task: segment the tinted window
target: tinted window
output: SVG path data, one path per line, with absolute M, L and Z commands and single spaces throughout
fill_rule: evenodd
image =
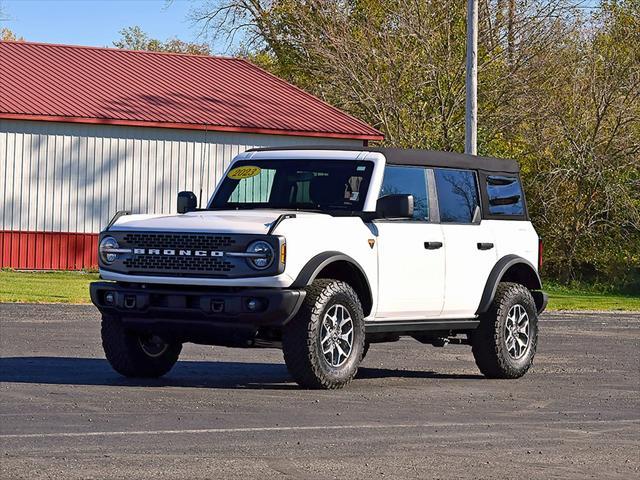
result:
M 223 180 L 209 208 L 220 209 L 285 208 L 305 210 L 340 211 L 361 211 L 364 203 L 374 164 L 372 162 L 339 160 L 334 161 L 320 160 L 263 160 L 255 159 L 236 162 Z
M 519 178 L 507 176 L 487 176 L 487 190 L 489 202 L 489 215 L 521 216 L 524 215 L 524 205 L 521 185 Z
M 435 175 L 441 222 L 456 223 L 472 223 L 475 210 L 479 206 L 477 185 L 475 173 L 471 171 L 464 170 L 444 169 L 435 169 Z
M 383 183 L 380 194 L 382 196 L 392 194 L 411 194 L 414 198 L 414 213 L 413 218 L 416 220 L 429 220 L 429 209 L 427 184 L 426 169 L 419 167 L 410 167 L 390 166 L 385 168 Z

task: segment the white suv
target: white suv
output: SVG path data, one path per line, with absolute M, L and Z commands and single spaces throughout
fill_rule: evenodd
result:
M 536 349 L 539 313 L 547 306 L 539 275 L 542 246 L 530 221 L 516 161 L 431 151 L 365 148 L 299 148 L 251 149 L 235 158 L 206 207 L 198 210 L 194 193 L 180 192 L 177 215 L 141 215 L 117 214 L 100 237 L 100 281 L 91 285 L 91 299 L 103 314 L 102 339 L 106 356 L 115 370 L 126 376 L 157 377 L 167 373 L 177 361 L 183 342 L 240 347 L 275 347 L 283 349 L 285 362 L 293 378 L 304 387 L 339 388 L 351 381 L 371 343 L 394 341 L 405 335 L 439 347 L 451 342 L 470 344 L 478 367 L 485 376 L 496 378 L 520 378 L 531 366 Z

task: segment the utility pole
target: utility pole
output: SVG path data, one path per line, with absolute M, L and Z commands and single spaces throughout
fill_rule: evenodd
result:
M 465 127 L 465 154 L 477 155 L 477 60 L 478 18 L 478 0 L 468 0 L 467 15 L 467 33 L 466 56 L 466 104 Z

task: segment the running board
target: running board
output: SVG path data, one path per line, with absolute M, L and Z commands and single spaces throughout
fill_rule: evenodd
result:
M 371 321 L 366 323 L 365 328 L 367 333 L 409 332 L 463 330 L 474 330 L 480 323 L 478 319 L 457 319 L 455 320 L 408 320 L 386 321 Z

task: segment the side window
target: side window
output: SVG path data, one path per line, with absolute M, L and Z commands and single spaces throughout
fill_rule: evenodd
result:
M 229 202 L 236 203 L 268 203 L 275 175 L 275 170 L 269 169 L 261 169 L 260 173 L 255 176 L 239 180 L 237 185 L 229 197 Z
M 472 223 L 476 209 L 479 205 L 477 184 L 475 172 L 466 170 L 444 169 L 434 169 L 440 214 L 440 219 L 442 223 Z
M 521 183 L 519 178 L 511 176 L 487 176 L 488 211 L 490 215 L 519 216 L 524 215 L 524 207 Z
M 385 168 L 383 183 L 380 193 L 380 197 L 391 194 L 411 194 L 414 198 L 414 220 L 429 221 L 429 209 L 426 168 L 420 167 L 389 166 Z

